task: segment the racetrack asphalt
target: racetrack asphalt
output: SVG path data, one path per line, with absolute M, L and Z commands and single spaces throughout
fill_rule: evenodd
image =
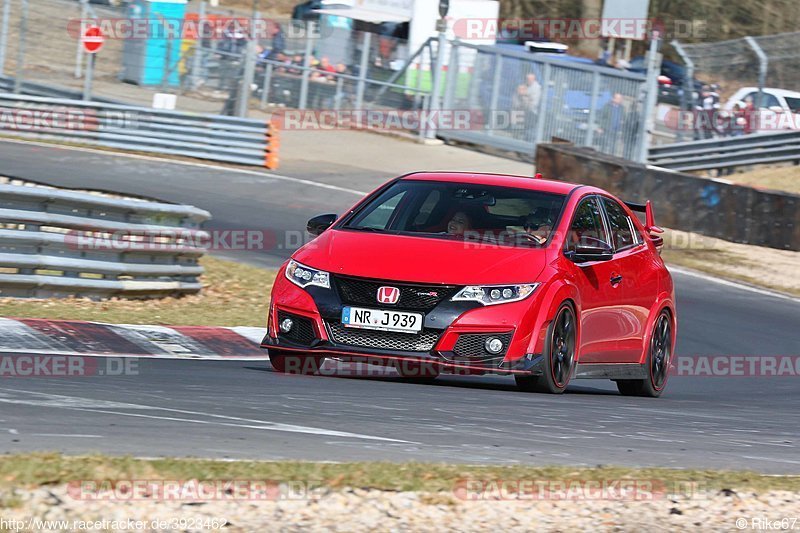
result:
M 657 400 L 620 397 L 610 381 L 576 381 L 562 397 L 517 393 L 511 379 L 503 377 L 442 377 L 433 385 L 405 383 L 398 378 L 353 378 L 284 376 L 272 373 L 264 362 L 138 360 L 139 375 L 68 378 L 13 378 L 0 380 L 0 452 L 53 450 L 71 453 L 102 452 L 148 456 L 166 455 L 266 459 L 433 461 L 589 465 L 606 464 L 708 468 L 752 469 L 770 473 L 800 473 L 800 377 L 672 377 L 666 394 Z M 356 202 L 358 195 L 341 189 L 370 190 L 392 176 L 334 163 L 323 168 L 300 161 L 284 164 L 279 179 L 258 171 L 243 172 L 0 141 L 1 174 L 22 177 L 60 186 L 106 189 L 196 205 L 214 214 L 208 228 L 276 231 L 280 247 L 263 252 L 227 252 L 222 255 L 265 266 L 277 266 L 290 252 L 293 237 L 313 214 L 341 211 Z M 679 324 L 677 355 L 800 355 L 800 303 L 676 272 Z M 310 179 L 328 188 L 303 182 Z

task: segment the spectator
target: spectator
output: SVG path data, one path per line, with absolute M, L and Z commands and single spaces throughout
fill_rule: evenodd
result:
M 703 85 L 700 94 L 699 99 L 695 107 L 695 140 L 706 139 L 713 138 L 717 130 L 715 126 L 717 109 L 719 109 L 719 94 L 714 91 L 710 85 Z
M 530 111 L 535 114 L 538 112 L 540 102 L 542 94 L 542 86 L 538 81 L 535 73 L 529 73 L 526 78 L 528 102 Z
M 298 75 L 302 74 L 302 68 L 304 65 L 304 59 L 302 54 L 295 54 L 289 64 L 291 66 L 287 70 L 288 74 Z
M 274 59 L 273 51 L 265 47 L 258 45 L 256 49 L 257 51 L 257 62 L 263 62 L 270 59 Z
M 752 96 L 748 96 L 745 100 L 745 106 L 742 113 L 744 121 L 743 130 L 745 135 L 753 133 L 758 129 L 756 123 L 758 119 L 758 113 L 756 110 Z
M 316 81 L 333 81 L 335 77 L 331 75 L 336 73 L 336 68 L 331 64 L 329 59 L 327 56 L 323 56 L 315 67 L 318 72 L 312 73 L 312 79 Z
M 523 128 L 520 137 L 528 137 L 531 125 L 529 119 L 531 106 L 528 88 L 525 84 L 519 84 L 512 98 L 512 112 L 511 125 L 515 128 Z M 520 121 L 519 117 L 522 117 Z
M 278 23 L 276 23 L 275 31 L 272 36 L 272 54 L 276 54 L 281 53 L 285 50 L 285 35 L 282 26 Z
M 535 134 L 535 125 L 537 120 L 539 108 L 542 96 L 542 86 L 538 81 L 535 73 L 530 72 L 526 77 L 527 108 L 525 111 L 525 118 L 526 140 L 532 141 Z
M 744 115 L 745 103 L 740 101 L 735 103 L 728 117 L 727 128 L 727 134 L 734 137 L 743 135 L 746 122 Z
M 602 136 L 602 151 L 607 153 L 616 155 L 619 142 L 626 124 L 627 116 L 624 104 L 623 95 L 617 92 L 613 94 L 612 98 L 599 112 L 599 121 L 600 127 L 597 132 Z

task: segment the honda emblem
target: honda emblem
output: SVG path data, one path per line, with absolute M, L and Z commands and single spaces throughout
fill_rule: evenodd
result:
M 400 295 L 400 289 L 395 287 L 383 286 L 378 289 L 377 294 L 377 302 L 384 304 L 395 304 L 399 301 Z

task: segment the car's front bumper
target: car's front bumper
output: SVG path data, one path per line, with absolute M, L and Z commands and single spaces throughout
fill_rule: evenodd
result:
M 366 305 L 362 303 L 345 302 L 334 281 L 330 290 L 314 287 L 302 289 L 285 279 L 281 270 L 273 289 L 267 334 L 261 344 L 262 348 L 300 355 L 335 357 L 346 360 L 392 363 L 402 362 L 430 365 L 444 372 L 485 373 L 512 373 L 541 374 L 542 357 L 529 351 L 533 332 L 525 329 L 524 324 L 535 323 L 531 316 L 531 302 L 527 301 L 484 307 L 479 304 L 456 302 L 443 298 L 435 307 L 424 312 L 424 330 L 416 335 L 347 328 L 342 327 L 340 320 L 342 308 L 347 305 Z M 483 349 L 485 338 L 498 337 L 504 341 L 504 348 L 501 354 L 490 354 Z M 292 318 L 296 326 L 288 334 L 280 331 L 279 324 L 284 317 Z
M 446 373 L 484 374 L 494 373 L 503 374 L 521 373 L 526 374 L 541 375 L 543 357 L 539 354 L 528 354 L 524 357 L 514 361 L 492 360 L 479 360 L 455 356 L 448 352 L 441 353 L 435 350 L 428 352 L 408 352 L 339 345 L 323 340 L 316 340 L 312 346 L 303 346 L 266 335 L 261 344 L 261 348 L 276 350 L 289 354 L 295 354 L 299 356 L 318 356 L 331 357 L 348 361 L 361 361 L 370 363 L 387 364 L 401 363 L 426 365 Z

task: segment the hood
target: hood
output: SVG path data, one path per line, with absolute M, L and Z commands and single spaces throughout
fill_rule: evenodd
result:
M 547 249 L 519 247 L 506 247 L 443 239 L 349 231 L 328 230 L 296 252 L 292 257 L 305 265 L 335 274 L 386 280 L 455 285 L 528 283 L 536 281 L 547 262 Z

